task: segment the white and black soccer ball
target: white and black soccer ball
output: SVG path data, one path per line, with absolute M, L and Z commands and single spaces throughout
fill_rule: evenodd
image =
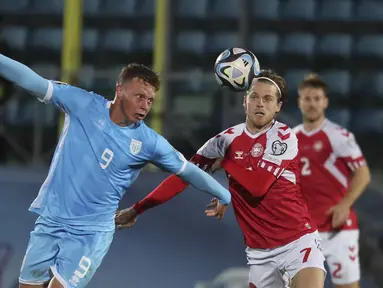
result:
M 260 66 L 258 60 L 254 54 L 250 51 L 246 49 L 240 48 L 230 48 L 221 53 L 216 60 L 214 68 L 217 81 L 221 86 L 230 88 L 230 89 L 238 92 L 243 91 L 249 89 L 254 77 L 260 73 Z

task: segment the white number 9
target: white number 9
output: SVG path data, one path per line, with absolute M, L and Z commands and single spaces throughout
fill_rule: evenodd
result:
M 79 266 L 79 270 L 75 270 L 74 274 L 79 278 L 81 279 L 85 277 L 85 276 L 89 270 L 91 266 L 91 261 L 88 257 L 84 256 L 80 259 Z
M 102 169 L 106 169 L 108 167 L 114 156 L 114 152 L 107 148 L 106 148 L 102 154 L 101 157 L 102 160 L 106 162 L 104 163 L 100 163 L 100 165 Z

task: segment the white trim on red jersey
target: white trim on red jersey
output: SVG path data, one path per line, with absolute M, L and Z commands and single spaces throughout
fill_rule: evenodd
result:
M 242 134 L 245 128 L 245 123 L 242 123 L 235 126 L 229 128 L 223 131 L 214 137 L 210 139 L 198 150 L 196 154 L 200 155 L 206 158 L 213 159 L 218 159 L 224 157 L 227 149 L 230 145 L 234 139 Z
M 333 151 L 329 157 L 325 162 L 324 166 L 344 188 L 348 188 L 348 177 L 341 172 L 335 164 L 338 158 L 340 158 L 344 160 L 351 171 L 354 171 L 360 167 L 367 165 L 360 148 L 353 134 L 345 128 L 327 119 L 325 119 L 321 126 L 314 130 L 310 131 L 305 131 L 303 123 L 292 129 L 296 133 L 300 132 L 309 137 L 321 131 L 325 133 L 331 145 Z

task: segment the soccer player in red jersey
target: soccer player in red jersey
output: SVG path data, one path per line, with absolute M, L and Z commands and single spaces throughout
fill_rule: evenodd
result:
M 272 71 L 262 70 L 245 95 L 243 104 L 247 120 L 220 133 L 205 143 L 190 160 L 204 170 L 208 172 L 217 160 L 221 160 L 220 165 L 227 173 L 234 211 L 245 238 L 247 259 L 250 267 L 249 287 L 275 288 L 284 287 L 285 283 L 282 277 L 287 274 L 294 288 L 316 288 L 323 287 L 325 278 L 324 257 L 321 251 L 318 232 L 315 225 L 311 220 L 302 196 L 299 182 L 300 172 L 298 153 L 298 145 L 296 136 L 288 126 L 275 120 L 275 116 L 280 110 L 286 94 L 286 83 L 282 77 Z M 115 223 L 121 227 L 129 227 L 135 223 L 137 215 L 150 208 L 167 201 L 185 189 L 189 185 L 176 176 L 170 176 L 145 198 L 130 208 L 117 212 Z M 222 219 L 227 207 L 214 199 L 205 214 Z
M 325 111 L 328 106 L 327 87 L 326 83 L 322 81 L 318 75 L 313 74 L 306 77 L 298 88 L 298 102 L 303 118 L 303 123 L 293 129 L 297 136 L 299 145 L 301 168 L 301 184 L 303 196 L 312 218 L 316 223 L 322 239 L 322 248 L 331 272 L 332 281 L 335 287 L 350 288 L 359 287 L 360 271 L 358 252 L 358 245 L 359 231 L 355 212 L 352 210 L 352 206 L 364 190 L 370 181 L 370 172 L 362 153 L 352 133 L 325 118 Z

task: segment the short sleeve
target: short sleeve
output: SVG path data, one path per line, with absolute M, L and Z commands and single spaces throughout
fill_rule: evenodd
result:
M 290 130 L 292 129 L 283 127 L 273 133 L 268 137 L 265 151 L 262 160 L 264 160 L 273 163 L 278 166 L 284 166 L 288 165 L 290 161 L 297 157 L 298 153 L 298 141 L 295 133 Z
M 210 139 L 195 153 L 209 159 L 218 159 L 224 157 L 228 148 L 236 137 L 240 136 L 244 130 L 244 123 L 231 127 L 223 131 Z
M 94 94 L 77 87 L 75 87 L 65 83 L 54 81 L 49 81 L 47 92 L 45 96 L 41 101 L 45 103 L 52 103 L 62 110 L 68 114 L 74 114 L 78 111 L 86 107 L 94 98 Z
M 162 169 L 173 174 L 179 175 L 183 172 L 186 166 L 187 162 L 185 158 L 180 152 L 173 148 L 173 146 L 162 136 L 158 135 L 157 137 L 156 148 L 153 157 L 152 162 Z
M 366 161 L 353 133 L 350 132 L 343 128 L 339 127 L 336 131 L 336 134 L 333 135 L 332 143 L 333 150 L 336 156 L 344 161 L 351 171 L 355 170 L 361 166 L 367 165 Z

